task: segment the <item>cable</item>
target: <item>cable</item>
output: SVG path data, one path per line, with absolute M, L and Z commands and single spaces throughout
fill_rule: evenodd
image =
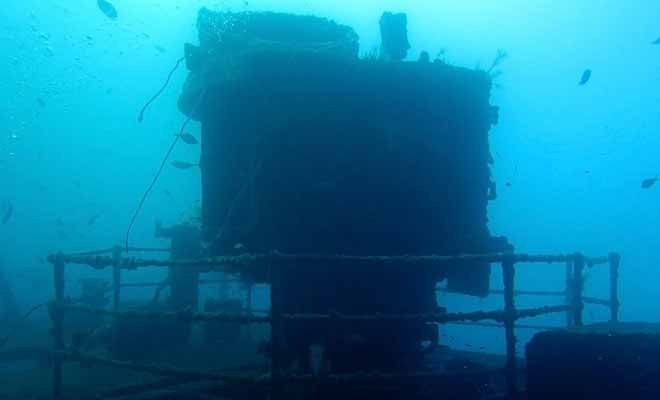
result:
M 182 57 L 178 59 L 175 65 L 168 75 L 166 80 L 162 87 L 158 90 L 154 96 L 148 100 L 141 110 L 138 116 L 137 120 L 141 123 L 144 118 L 144 114 L 149 106 L 161 95 L 168 85 L 174 73 L 178 68 L 180 64 L 186 57 Z

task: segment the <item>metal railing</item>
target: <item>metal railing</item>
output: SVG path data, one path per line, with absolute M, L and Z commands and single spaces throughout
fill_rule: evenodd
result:
M 621 256 L 612 252 L 608 257 L 588 258 L 579 253 L 566 255 L 488 254 L 448 256 L 429 255 L 419 256 L 393 256 L 302 255 L 273 253 L 214 257 L 192 260 L 162 260 L 122 257 L 120 247 L 112 248 L 112 256 L 105 256 L 109 251 L 81 253 L 70 255 L 59 254 L 48 257 L 54 268 L 55 299 L 50 308 L 54 334 L 53 393 L 55 398 L 62 397 L 62 366 L 65 361 L 77 361 L 90 364 L 97 363 L 165 376 L 178 376 L 244 384 L 272 386 L 281 383 L 305 383 L 320 377 L 283 375 L 281 338 L 277 337 L 282 323 L 292 320 L 315 321 L 349 320 L 454 323 L 464 322 L 482 324 L 486 319 L 501 323 L 506 333 L 506 365 L 503 371 L 507 378 L 507 388 L 510 398 L 516 398 L 518 393 L 515 336 L 516 320 L 560 312 L 568 313 L 570 325 L 583 325 L 583 309 L 586 302 L 610 306 L 610 321 L 618 321 L 619 306 L 618 291 L 618 275 Z M 504 289 L 491 292 L 504 295 L 504 310 L 458 313 L 349 315 L 329 312 L 325 314 L 288 314 L 282 309 L 281 294 L 281 274 L 276 273 L 278 268 L 313 268 L 315 263 L 355 263 L 382 268 L 389 266 L 439 266 L 458 261 L 477 261 L 501 264 Z M 154 318 L 173 319 L 189 323 L 214 321 L 242 324 L 271 323 L 271 359 L 269 376 L 235 377 L 204 371 L 185 371 L 170 367 L 140 364 L 105 359 L 75 350 L 67 350 L 64 344 L 63 322 L 68 309 L 120 318 Z M 140 312 L 119 310 L 121 271 L 145 267 L 172 267 L 203 267 L 204 272 L 219 271 L 234 273 L 263 269 L 270 272 L 270 313 L 264 316 L 247 314 L 180 312 Z M 96 269 L 113 268 L 113 310 L 99 309 L 66 304 L 64 292 L 66 264 L 86 265 Z M 516 263 L 567 263 L 567 290 L 563 292 L 527 292 L 514 290 Z M 586 266 L 595 266 L 608 263 L 610 270 L 610 300 L 591 299 L 583 297 L 583 271 Z M 516 296 L 525 294 L 565 296 L 567 304 L 518 310 L 515 303 Z M 401 374 L 358 373 L 347 376 L 332 376 L 331 383 L 349 383 L 369 378 L 408 379 L 430 374 Z
M 611 322 L 618 322 L 619 316 L 618 281 L 620 258 L 618 254 L 612 253 L 609 257 L 589 258 L 585 258 L 583 263 L 578 267 L 580 271 L 575 270 L 575 266 L 572 259 L 567 260 L 565 266 L 565 285 L 564 290 L 559 291 L 537 290 L 514 290 L 514 297 L 528 296 L 537 297 L 556 297 L 564 299 L 564 304 L 569 306 L 574 304 L 574 295 L 575 283 L 579 281 L 580 287 L 580 297 L 583 304 L 599 305 L 609 308 Z M 609 283 L 610 287 L 609 294 L 609 299 L 605 299 L 594 297 L 584 296 L 584 280 L 582 276 L 576 281 L 576 274 L 581 274 L 585 267 L 589 268 L 601 265 L 609 264 Z M 544 330 L 560 329 L 562 326 L 538 325 L 521 325 L 517 324 L 516 328 L 521 329 Z M 502 327 L 502 324 L 493 324 L 477 322 L 463 322 L 459 321 L 451 323 L 457 325 L 468 325 L 486 327 Z M 574 326 L 573 318 L 574 314 L 572 308 L 566 312 L 566 327 L 570 327 Z M 437 287 L 436 291 L 441 293 L 456 294 L 462 294 L 444 287 Z M 501 289 L 490 289 L 486 296 L 495 295 L 504 295 L 505 291 Z

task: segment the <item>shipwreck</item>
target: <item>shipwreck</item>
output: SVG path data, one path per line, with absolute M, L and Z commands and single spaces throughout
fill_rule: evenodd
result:
M 505 237 L 492 236 L 488 228 L 487 203 L 496 199 L 496 186 L 491 177 L 490 128 L 498 122 L 499 108 L 490 103 L 492 82 L 488 72 L 451 66 L 424 53 L 417 60 L 406 61 L 409 48 L 405 14 L 384 13 L 380 21 L 382 44 L 379 50 L 360 56 L 359 38 L 352 28 L 320 17 L 258 12 L 230 13 L 202 9 L 198 15 L 199 44 L 185 44 L 184 53 L 188 76 L 177 105 L 182 113 L 201 123 L 202 226 L 157 227 L 157 236 L 171 239 L 170 259 L 127 258 L 120 247 L 90 253 L 52 255 L 57 293 L 51 310 L 54 326 L 53 390 L 56 398 L 64 396 L 63 367 L 66 362 L 98 364 L 168 377 L 167 385 L 197 382 L 187 394 L 225 398 L 346 398 L 419 399 L 434 398 L 479 399 L 497 393 L 516 399 L 525 389 L 515 345 L 515 321 L 551 313 L 565 313 L 570 326 L 582 326 L 584 303 L 608 305 L 612 321 L 618 321 L 618 254 L 589 258 L 579 253 L 564 255 L 519 255 Z M 434 353 L 447 351 L 439 340 L 439 327 L 449 322 L 479 323 L 489 319 L 506 331 L 507 353 L 499 367 L 452 368 L 438 365 Z M 551 263 L 566 268 L 566 286 L 560 293 L 562 304 L 529 309 L 516 308 L 515 297 L 524 294 L 553 295 L 557 292 L 529 293 L 515 289 L 515 268 L 521 263 Z M 108 308 L 67 303 L 64 288 L 65 266 L 73 263 L 112 269 L 112 302 Z M 259 350 L 268 367 L 238 374 L 220 371 L 210 349 L 242 337 L 240 326 L 266 325 Z M 67 343 L 66 315 L 72 310 L 110 317 L 115 327 L 109 354 L 93 354 Z M 156 300 L 165 285 L 171 289 L 165 306 L 129 308 L 120 300 L 124 277 L 131 269 L 167 267 L 168 280 L 156 286 Z M 221 324 L 205 330 L 208 368 L 191 369 L 144 362 L 151 355 L 189 343 L 192 323 Z M 438 290 L 480 297 L 496 294 L 504 296 L 504 309 L 453 314 L 438 301 Z M 217 299 L 200 306 L 199 289 L 205 274 L 218 270 L 244 289 L 248 300 Z M 606 301 L 583 296 L 582 270 L 601 264 L 610 265 L 612 291 Z M 266 311 L 253 310 L 252 286 L 267 285 L 269 298 Z M 502 267 L 502 289 L 490 288 L 491 263 Z M 132 386 L 126 393 L 144 393 L 161 387 L 153 384 Z M 137 338 L 149 338 L 150 348 L 138 344 Z M 131 252 L 160 250 L 132 248 Z

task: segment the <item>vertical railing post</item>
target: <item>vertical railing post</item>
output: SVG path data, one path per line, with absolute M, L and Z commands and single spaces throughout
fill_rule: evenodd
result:
M 572 259 L 566 260 L 565 271 L 565 304 L 570 306 L 573 305 L 573 295 L 574 291 L 573 282 L 573 268 Z M 574 316 L 573 309 L 566 311 L 566 327 L 570 329 L 574 324 L 573 314 Z
M 584 307 L 583 296 L 583 272 L 585 265 L 585 261 L 584 256 L 580 253 L 575 253 L 573 257 L 574 261 L 573 270 L 573 283 L 572 304 L 574 325 L 579 327 L 583 325 L 583 311 Z
M 516 311 L 514 299 L 515 265 L 515 261 L 512 255 L 508 255 L 502 262 L 502 268 L 504 291 L 505 317 L 504 321 L 506 342 L 506 366 L 507 388 L 509 399 L 517 399 L 517 387 L 516 383 L 517 377 L 516 354 L 516 342 L 515 331 Z
M 253 287 L 252 281 L 247 283 L 246 294 L 246 313 L 251 316 L 252 315 Z M 246 330 L 247 339 L 250 340 L 252 339 L 252 324 L 247 323 Z
M 113 249 L 113 306 L 113 310 L 116 311 L 119 309 L 120 300 L 121 280 L 121 266 L 122 246 L 115 246 Z
M 620 305 L 618 292 L 620 259 L 620 255 L 617 253 L 610 253 L 608 259 L 609 257 L 610 275 L 610 307 L 611 315 L 610 322 L 615 323 L 619 321 L 619 311 Z
M 270 293 L 271 336 L 271 377 L 273 381 L 277 381 L 281 376 L 282 364 L 283 328 L 282 313 L 283 309 L 282 284 L 282 265 L 274 262 L 270 266 L 270 278 L 271 282 Z M 282 398 L 279 384 L 275 382 L 271 389 L 272 390 L 270 398 L 278 400 Z
M 51 317 L 53 324 L 53 346 L 54 350 L 53 361 L 53 395 L 54 399 L 62 399 L 62 373 L 63 357 L 61 353 L 64 349 L 64 337 L 63 333 L 64 315 L 64 296 L 65 280 L 64 276 L 65 266 L 64 259 L 62 254 L 58 254 L 53 264 L 54 270 L 54 290 L 55 296 L 54 303 L 51 309 Z

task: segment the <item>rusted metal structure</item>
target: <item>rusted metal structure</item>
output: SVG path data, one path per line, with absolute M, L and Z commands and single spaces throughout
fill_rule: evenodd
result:
M 505 238 L 491 237 L 487 225 L 487 205 L 495 191 L 490 175 L 489 129 L 497 122 L 498 108 L 489 104 L 491 81 L 487 73 L 429 61 L 403 62 L 396 41 L 390 36 L 387 48 L 398 56 L 360 58 L 358 38 L 353 29 L 322 18 L 273 13 L 216 13 L 203 9 L 198 18 L 199 46 L 186 45 L 186 63 L 190 73 L 179 101 L 180 110 L 202 123 L 202 152 L 200 162 L 202 176 L 203 236 L 210 256 L 237 254 L 235 247 L 239 243 L 243 252 L 281 252 L 290 254 L 407 255 L 511 252 L 513 248 Z M 348 259 L 341 263 L 318 264 L 312 271 L 303 268 L 240 276 L 248 282 L 269 283 L 283 294 L 272 307 L 288 314 L 358 313 L 413 314 L 437 313 L 436 282 L 447 281 L 451 290 L 479 296 L 488 294 L 490 267 L 486 262 L 472 260 L 445 264 L 442 268 L 392 268 L 376 272 Z M 424 352 L 421 342 L 437 340 L 437 328 L 422 321 L 405 325 L 396 320 L 364 323 L 338 323 L 329 330 L 326 323 L 290 321 L 274 322 L 285 369 L 297 363 L 308 369 L 309 347 L 320 344 L 333 371 L 380 370 L 394 373 L 422 367 Z M 388 17 L 395 20 L 380 27 L 396 26 L 395 36 L 405 33 L 404 18 Z
M 321 18 L 273 13 L 216 13 L 203 9 L 198 17 L 199 46 L 188 44 L 185 49 L 189 77 L 179 100 L 179 109 L 202 124 L 202 235 L 206 254 L 160 260 L 121 257 L 120 248 L 112 254 L 53 255 L 56 298 L 51 310 L 54 326 L 54 395 L 61 396 L 61 364 L 66 360 L 96 363 L 172 377 L 214 381 L 209 393 L 228 397 L 335 398 L 339 386 L 343 398 L 423 399 L 436 397 L 458 383 L 455 377 L 426 369 L 423 342 L 437 343 L 440 324 L 497 322 L 506 330 L 506 368 L 486 373 L 503 373 L 511 399 L 518 393 L 515 326 L 517 320 L 552 313 L 566 313 L 571 324 L 583 325 L 582 311 L 586 300 L 611 307 L 613 321 L 618 320 L 618 256 L 586 258 L 582 254 L 539 256 L 517 254 L 505 238 L 491 236 L 487 226 L 487 204 L 497 196 L 490 174 L 489 129 L 498 119 L 498 108 L 490 104 L 491 79 L 486 72 L 460 68 L 422 58 L 415 62 L 399 61 L 407 50 L 407 38 L 388 37 L 389 57 L 358 57 L 358 37 L 352 29 Z M 267 376 L 250 376 L 168 367 L 100 357 L 65 347 L 62 323 L 67 309 L 107 316 L 117 319 L 155 319 L 188 323 L 269 324 L 271 338 L 264 350 L 271 364 Z M 120 306 L 122 271 L 144 267 L 164 267 L 190 279 L 193 294 L 199 274 L 218 270 L 250 285 L 261 282 L 270 285 L 270 310 L 266 316 L 251 313 L 199 312 L 193 308 L 158 311 L 123 310 Z M 517 263 L 568 263 L 565 304 L 528 309 L 516 307 L 515 278 Z M 114 307 L 110 310 L 65 304 L 64 269 L 71 263 L 113 269 Z M 437 303 L 436 284 L 445 280 L 449 291 L 482 297 L 490 294 L 490 264 L 499 264 L 502 270 L 504 310 L 450 313 Z M 610 263 L 611 299 L 588 299 L 583 296 L 582 274 L 585 266 Z M 405 34 L 405 18 L 389 14 L 380 27 Z M 312 345 L 323 348 L 323 368 L 314 368 L 309 358 Z
M 504 370 L 487 372 L 494 374 L 502 373 L 507 377 L 509 398 L 517 398 L 517 378 L 515 325 L 517 320 L 553 313 L 568 312 L 577 326 L 581 324 L 584 305 L 582 274 L 575 274 L 570 287 L 570 304 L 518 310 L 514 300 L 516 295 L 531 293 L 515 291 L 515 270 L 518 263 L 567 263 L 576 268 L 608 264 L 610 268 L 610 300 L 590 299 L 590 303 L 609 306 L 611 313 L 610 321 L 617 322 L 619 309 L 618 288 L 619 254 L 613 253 L 607 257 L 587 258 L 580 254 L 548 256 L 543 255 L 501 254 L 446 256 L 404 256 L 289 255 L 278 253 L 256 255 L 252 254 L 176 261 L 142 259 L 133 257 L 123 258 L 99 255 L 52 255 L 48 260 L 53 263 L 56 295 L 50 311 L 54 326 L 54 342 L 53 385 L 55 398 L 62 398 L 62 366 L 65 361 L 104 365 L 162 376 L 215 382 L 208 392 L 224 396 L 232 394 L 237 397 L 261 395 L 291 395 L 300 391 L 292 391 L 291 387 L 341 387 L 353 395 L 362 395 L 374 390 L 374 384 L 386 385 L 387 391 L 399 386 L 426 385 L 433 382 L 449 385 L 456 376 L 436 374 L 431 371 L 409 371 L 397 373 L 377 371 L 356 371 L 352 373 L 319 375 L 286 373 L 282 368 L 284 356 L 279 346 L 276 328 L 272 330 L 270 374 L 251 376 L 182 369 L 166 366 L 114 360 L 83 352 L 65 345 L 62 326 L 67 310 L 109 316 L 119 319 L 151 319 L 177 321 L 189 323 L 214 322 L 238 324 L 283 323 L 291 321 L 302 323 L 323 323 L 329 326 L 340 323 L 373 323 L 385 321 L 397 321 L 403 324 L 414 324 L 421 322 L 439 324 L 490 320 L 503 324 L 507 345 L 507 362 Z M 278 296 L 282 295 L 276 281 L 271 282 L 271 309 L 269 315 L 259 316 L 250 314 L 200 313 L 189 310 L 178 312 L 141 312 L 112 309 L 98 309 L 67 304 L 64 292 L 64 274 L 66 265 L 86 265 L 96 269 L 133 270 L 140 268 L 188 268 L 203 272 L 220 271 L 231 274 L 260 274 L 292 269 L 313 269 L 326 263 L 359 263 L 367 268 L 380 271 L 404 265 L 410 268 L 441 268 L 446 263 L 476 261 L 502 264 L 505 306 L 503 310 L 457 313 L 443 312 L 419 314 L 289 314 L 278 308 Z M 553 295 L 557 292 L 532 292 L 541 295 Z M 114 281 L 114 287 L 121 287 L 121 281 Z

